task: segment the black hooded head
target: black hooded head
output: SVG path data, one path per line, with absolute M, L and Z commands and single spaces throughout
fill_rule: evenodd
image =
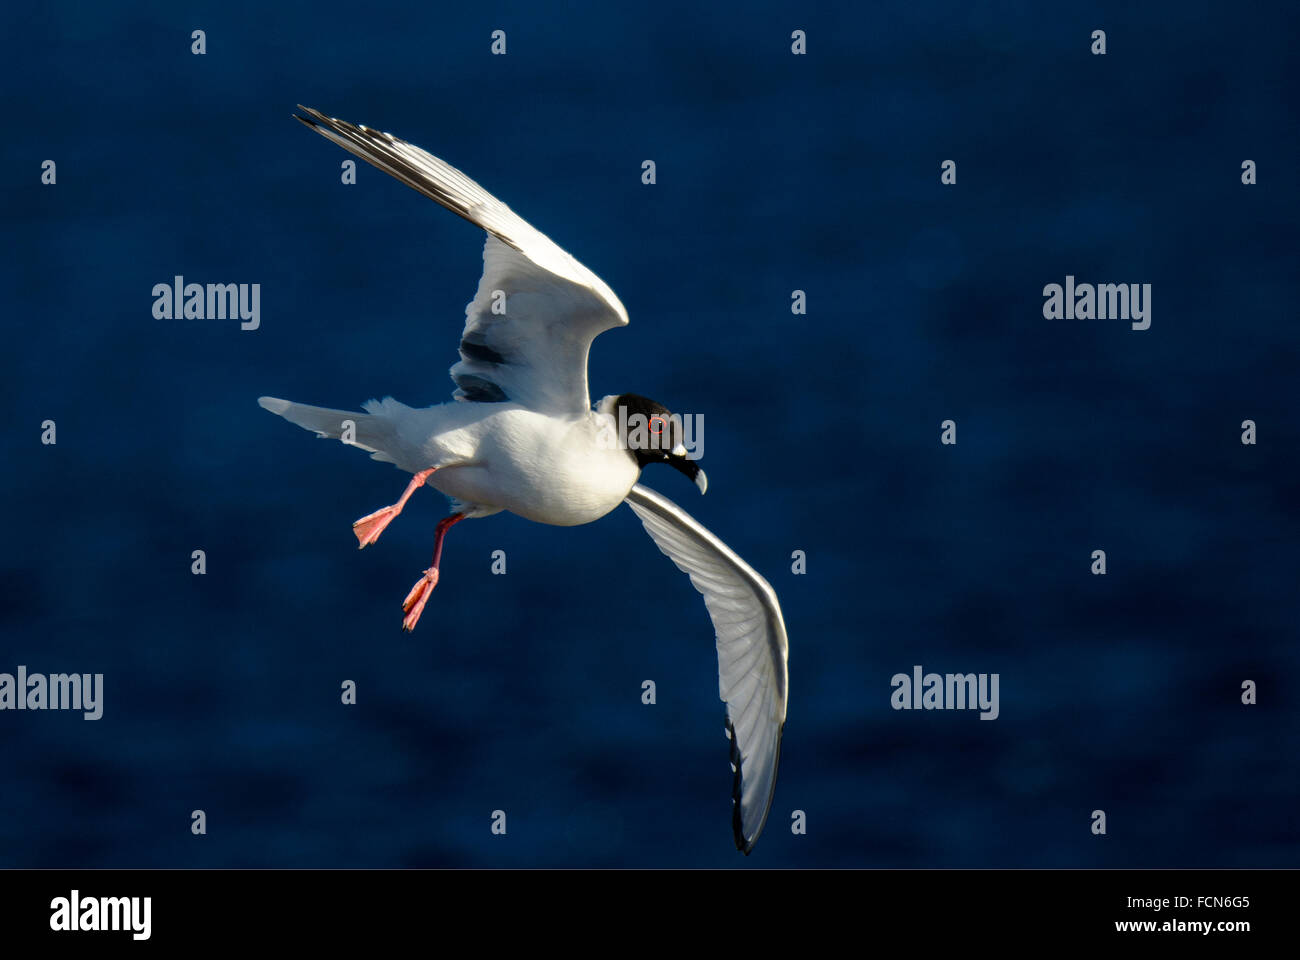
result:
M 600 410 L 613 416 L 617 424 L 619 443 L 642 469 L 651 464 L 667 464 L 687 476 L 704 492 L 707 486 L 707 478 L 685 448 L 681 420 L 662 405 L 644 396 L 629 393 L 606 399 L 601 405 Z

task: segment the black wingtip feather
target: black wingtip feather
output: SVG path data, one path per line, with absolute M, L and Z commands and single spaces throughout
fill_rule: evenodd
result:
M 734 839 L 738 850 L 748 857 L 765 828 L 767 817 L 765 816 L 752 839 L 746 840 L 743 830 L 742 805 L 743 788 L 742 781 L 743 770 L 736 736 L 733 724 L 728 717 L 726 723 L 730 744 L 730 759 L 734 768 L 732 794 L 733 798 L 733 815 L 732 822 Z M 770 811 L 776 784 L 776 774 L 779 768 L 781 745 L 785 724 L 783 720 L 777 735 L 777 743 L 776 754 L 773 760 L 774 766 L 771 791 L 767 799 L 767 810 Z
M 732 827 L 734 839 L 738 850 L 748 856 L 754 844 L 746 841 L 743 829 L 742 804 L 742 758 L 739 750 L 734 726 L 729 718 L 725 721 L 730 744 L 730 761 L 733 768 L 733 783 L 732 787 L 733 807 Z

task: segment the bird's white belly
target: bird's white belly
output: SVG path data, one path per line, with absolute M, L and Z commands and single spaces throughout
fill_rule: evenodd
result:
M 429 483 L 443 493 L 469 504 L 504 509 L 535 522 L 565 526 L 589 523 L 607 514 L 624 500 L 641 471 L 625 450 L 603 447 L 595 441 L 596 429 L 591 421 L 563 422 L 527 411 L 505 411 L 493 428 L 480 437 L 477 454 L 468 465 L 450 465 L 434 473 Z

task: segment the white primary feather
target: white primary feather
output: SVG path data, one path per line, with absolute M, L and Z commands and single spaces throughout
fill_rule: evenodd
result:
M 767 581 L 714 535 L 673 502 L 641 484 L 635 484 L 626 500 L 659 548 L 683 571 L 702 595 L 716 632 L 720 698 L 727 703 L 728 731 L 732 739 L 734 830 L 737 847 L 748 854 L 766 823 L 775 786 L 783 727 L 786 715 L 788 641 L 776 593 Z
M 460 361 L 450 371 L 458 386 L 455 398 L 482 401 L 513 401 L 540 412 L 572 416 L 584 416 L 591 408 L 587 382 L 587 360 L 591 342 L 600 332 L 629 323 L 626 310 L 611 289 L 586 267 L 460 171 L 423 150 L 388 133 L 327 116 L 313 109 L 299 106 L 308 116 L 297 118 L 332 141 L 488 232 L 483 255 L 484 269 L 474 300 L 467 306 Z

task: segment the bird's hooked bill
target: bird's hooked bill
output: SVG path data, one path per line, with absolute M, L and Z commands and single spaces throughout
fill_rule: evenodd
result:
M 692 478 L 702 495 L 706 494 L 708 484 L 707 477 L 703 469 L 696 466 L 694 474 Z M 673 457 L 686 459 L 688 455 L 685 446 L 680 443 L 671 451 Z
M 658 459 L 651 462 L 659 462 L 668 464 L 694 482 L 703 495 L 707 489 L 707 477 L 696 461 L 689 458 L 686 454 L 685 447 L 679 444 L 670 454 L 661 454 Z
M 696 461 L 691 459 L 684 444 L 678 443 L 666 458 L 667 462 L 694 482 L 702 495 L 706 493 L 708 484 L 706 474 Z

